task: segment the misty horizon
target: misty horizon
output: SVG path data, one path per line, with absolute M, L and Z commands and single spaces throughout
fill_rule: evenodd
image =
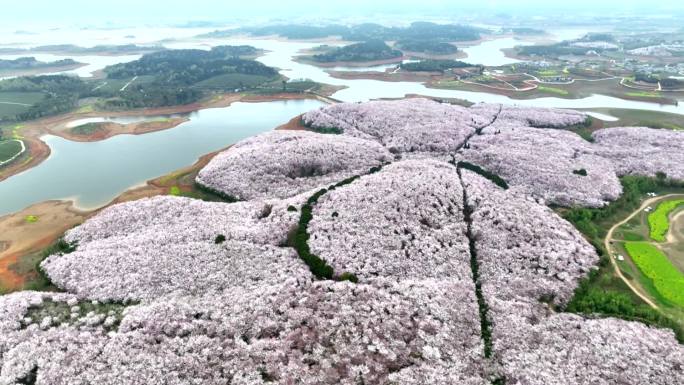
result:
M 236 7 L 230 3 L 207 0 L 200 0 L 192 2 L 173 0 L 165 2 L 161 12 L 158 4 L 128 0 L 99 2 L 95 8 L 91 1 L 77 0 L 54 1 L 38 0 L 30 2 L 32 7 L 12 7 L 3 11 L 0 18 L 5 26 L 20 27 L 24 22 L 28 26 L 39 24 L 54 26 L 91 27 L 110 27 L 139 25 L 182 25 L 200 21 L 227 24 L 238 22 L 251 24 L 301 22 L 324 24 L 344 19 L 348 22 L 378 20 L 387 24 L 396 23 L 402 24 L 414 20 L 426 19 L 444 22 L 465 22 L 490 18 L 509 19 L 513 22 L 544 22 L 545 18 L 550 22 L 570 19 L 574 16 L 609 18 L 641 16 L 648 14 L 663 20 L 681 16 L 684 9 L 684 4 L 672 1 L 656 4 L 639 1 L 619 1 L 595 2 L 584 0 L 561 4 L 545 1 L 531 0 L 512 3 L 503 1 L 472 2 L 431 0 L 423 1 L 418 5 L 413 2 L 404 0 L 394 1 L 382 0 L 371 3 L 357 0 L 322 2 L 310 0 L 291 2 L 283 2 L 271 0 L 258 0 Z

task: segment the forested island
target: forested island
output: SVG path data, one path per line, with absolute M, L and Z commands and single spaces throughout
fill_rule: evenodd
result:
M 403 54 L 401 51 L 393 49 L 381 40 L 371 40 L 368 41 L 331 49 L 323 53 L 313 55 L 310 57 L 313 61 L 322 63 L 345 62 L 365 62 L 398 59 L 402 58 Z
M 114 110 L 136 108 L 150 108 L 186 104 L 195 102 L 214 93 L 223 93 L 257 89 L 267 91 L 295 91 L 296 87 L 289 86 L 275 69 L 247 57 L 255 57 L 260 52 L 251 46 L 218 46 L 209 51 L 199 50 L 165 50 L 148 54 L 137 60 L 107 67 L 103 71 L 105 78 L 92 80 L 66 75 L 49 75 L 13 78 L 0 81 L 0 99 L 22 100 L 22 102 L 2 107 L 6 109 L 0 116 L 0 121 L 24 121 L 71 111 L 76 108 L 81 100 L 94 98 L 97 109 Z
M 53 67 L 73 65 L 80 64 L 72 59 L 64 59 L 51 62 L 44 62 L 36 60 L 34 57 L 22 57 L 17 59 L 7 60 L 0 59 L 0 71 L 37 68 Z
M 85 65 L 72 59 L 63 59 L 50 62 L 45 62 L 37 60 L 35 57 L 20 57 L 20 58 L 8 60 L 0 59 L 0 75 L 5 76 L 17 76 L 30 74 L 35 71 L 43 70 L 62 71 L 76 68 Z

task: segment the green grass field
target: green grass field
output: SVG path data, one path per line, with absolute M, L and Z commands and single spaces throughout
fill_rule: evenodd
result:
M 272 79 L 268 77 L 257 75 L 235 74 L 226 74 L 204 80 L 192 86 L 200 89 L 223 90 L 230 90 L 240 88 L 252 88 L 267 82 Z
M 670 200 L 659 203 L 656 209 L 648 215 L 648 220 L 651 239 L 658 242 L 664 242 L 666 239 L 666 235 L 669 229 L 669 215 L 678 208 L 684 206 L 684 199 L 680 199 L 676 200 Z
M 661 96 L 660 95 L 654 92 L 644 91 L 638 91 L 636 92 L 626 92 L 625 95 L 635 97 L 659 98 Z
M 0 163 L 7 161 L 15 156 L 21 152 L 22 148 L 21 142 L 17 140 L 9 140 L 0 142 Z
M 569 92 L 566 90 L 558 88 L 542 86 L 540 86 L 542 85 L 538 86 L 537 90 L 543 92 L 550 93 L 558 95 L 562 95 L 564 96 L 569 95 Z
M 684 276 L 670 261 L 665 254 L 656 247 L 648 243 L 638 242 L 625 242 L 625 249 L 642 273 L 652 281 L 656 289 L 665 299 L 678 306 L 684 306 Z
M 39 92 L 0 92 L 0 120 L 5 119 L 12 119 L 18 114 L 26 111 L 34 104 L 43 98 L 44 94 Z
M 548 70 L 543 70 L 537 71 L 537 75 L 540 76 L 555 76 L 559 75 L 559 72 L 556 70 L 550 69 Z
M 122 88 L 132 80 L 132 78 L 127 78 L 123 79 L 115 79 L 97 80 L 89 81 L 89 83 L 92 87 L 92 89 L 96 89 L 102 92 L 110 92 L 115 93 L 120 92 L 121 88 Z M 138 77 L 129 87 L 135 85 L 139 85 L 143 84 L 148 83 L 154 80 L 154 76 L 147 75 L 143 75 Z

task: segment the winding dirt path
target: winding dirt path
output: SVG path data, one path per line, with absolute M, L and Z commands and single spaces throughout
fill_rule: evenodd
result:
M 647 207 L 657 201 L 675 196 L 679 196 L 682 194 L 668 194 L 666 195 L 650 198 L 642 202 L 641 206 L 627 217 L 621 221 L 613 225 L 608 231 L 604 241 L 604 246 L 608 253 L 608 255 L 615 272 L 632 291 L 640 298 L 650 306 L 655 309 L 659 308 L 653 301 L 649 299 L 647 295 L 629 281 L 622 273 L 613 255 L 617 253 L 612 246 L 612 242 L 614 241 L 613 234 L 616 229 L 639 214 Z
M 671 244 L 671 243 L 675 243 L 678 241 L 678 237 L 675 234 L 676 228 L 675 223 L 680 220 L 684 220 L 684 210 L 677 212 L 671 219 L 670 224 L 666 238 L 666 243 Z

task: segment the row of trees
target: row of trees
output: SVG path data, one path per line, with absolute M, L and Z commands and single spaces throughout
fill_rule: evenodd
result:
M 465 62 L 453 60 L 423 60 L 418 62 L 402 63 L 401 68 L 408 71 L 443 72 L 452 69 L 459 68 L 478 67 L 478 73 L 480 73 L 484 70 L 484 66 L 477 66 Z
M 568 43 L 570 42 L 564 42 L 560 43 L 547 45 L 538 45 L 520 46 L 516 47 L 518 54 L 525 56 L 544 56 L 555 57 L 565 55 L 585 55 L 588 49 L 584 47 L 573 46 Z M 597 51 L 601 49 L 593 49 Z

